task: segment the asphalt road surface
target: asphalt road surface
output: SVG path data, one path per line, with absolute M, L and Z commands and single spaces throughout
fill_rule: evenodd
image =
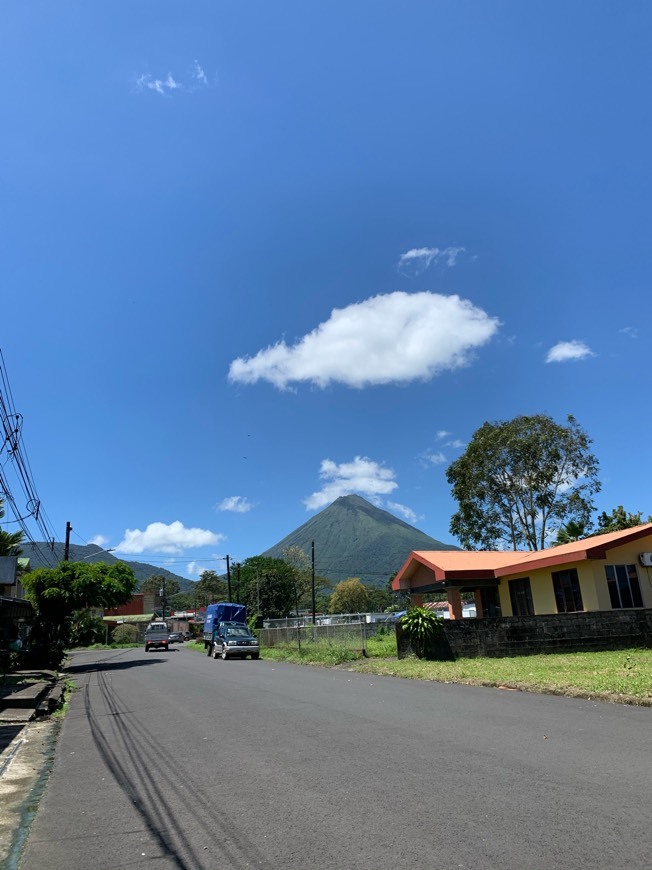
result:
M 180 646 L 167 653 L 136 650 L 75 653 L 71 670 L 79 686 L 62 729 L 53 770 L 21 857 L 20 870 L 102 870 L 134 867 L 191 870 L 261 868 L 265 870 L 459 870 L 616 870 L 648 870 L 652 865 L 652 710 L 550 696 L 359 675 L 343 669 L 323 669 L 260 661 L 216 661 Z

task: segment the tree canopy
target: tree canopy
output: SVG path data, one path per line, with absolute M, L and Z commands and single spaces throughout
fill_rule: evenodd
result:
M 239 582 L 232 582 L 232 590 L 237 601 L 246 605 L 250 614 L 261 614 L 268 618 L 282 618 L 295 610 L 298 591 L 294 568 L 283 559 L 261 556 L 255 556 L 247 559 L 239 565 Z
M 70 641 L 71 618 L 75 612 L 89 608 L 109 609 L 129 601 L 137 586 L 137 580 L 131 568 L 122 561 L 113 564 L 77 562 L 62 562 L 55 568 L 49 569 L 43 568 L 27 573 L 22 579 L 26 594 L 36 610 L 36 619 L 32 635 L 32 646 L 37 653 L 41 653 L 43 659 L 55 664 L 59 663 L 65 647 Z
M 199 579 L 194 585 L 193 594 L 195 606 L 205 605 L 211 603 L 228 600 L 228 587 L 226 579 L 221 577 L 213 570 L 204 570 L 201 574 Z
M 619 505 L 608 514 L 604 511 L 599 515 L 597 528 L 595 534 L 601 534 L 618 531 L 637 526 L 646 523 L 652 522 L 652 515 L 643 520 L 643 513 L 640 511 L 636 513 L 627 513 L 622 505 Z
M 175 578 L 162 575 L 155 574 L 150 576 L 141 582 L 140 587 L 141 592 L 158 594 L 161 588 L 164 590 L 164 594 L 166 598 L 176 595 L 180 590 L 180 584 Z
M 446 475 L 459 508 L 451 519 L 450 531 L 468 549 L 523 548 L 537 550 L 545 548 L 552 532 L 572 522 L 588 526 L 593 509 L 592 496 L 600 490 L 597 459 L 590 451 L 591 440 L 573 417 L 569 415 L 566 426 L 558 424 L 548 415 L 518 416 L 510 421 L 486 423 L 475 432 L 464 454 L 449 466 Z
M 367 611 L 369 596 L 367 588 L 359 578 L 351 578 L 342 581 L 336 585 L 330 600 L 330 613 L 354 613 Z

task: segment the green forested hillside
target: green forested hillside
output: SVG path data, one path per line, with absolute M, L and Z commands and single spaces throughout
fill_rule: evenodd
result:
M 103 562 L 107 564 L 112 564 L 118 561 L 125 561 L 133 571 L 140 584 L 144 580 L 153 575 L 159 575 L 170 578 L 174 578 L 180 585 L 181 591 L 190 591 L 193 587 L 192 581 L 175 574 L 161 567 L 139 562 L 120 560 L 112 554 L 95 545 L 80 545 L 70 544 L 69 560 L 74 561 Z M 64 551 L 64 542 L 55 542 L 51 545 L 45 542 L 26 542 L 21 544 L 21 557 L 30 559 L 30 569 L 54 567 L 63 559 Z
M 281 557 L 285 548 L 298 546 L 310 557 L 311 543 L 315 543 L 315 573 L 336 583 L 349 577 L 357 577 L 367 584 L 382 587 L 394 573 L 400 569 L 412 550 L 443 550 L 460 549 L 454 545 L 442 543 L 384 510 L 377 508 L 360 496 L 348 495 L 340 498 L 262 554 L 266 556 Z

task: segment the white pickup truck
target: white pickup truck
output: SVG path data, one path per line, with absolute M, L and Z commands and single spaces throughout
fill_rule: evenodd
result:
M 167 623 L 163 622 L 153 622 L 147 625 L 145 636 L 145 651 L 147 652 L 153 648 L 162 648 L 167 651 L 169 644 L 169 631 Z

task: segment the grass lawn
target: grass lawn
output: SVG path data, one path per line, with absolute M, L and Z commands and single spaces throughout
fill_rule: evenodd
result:
M 350 669 L 359 672 L 433 681 L 490 686 L 539 692 L 570 695 L 652 706 L 652 650 L 647 649 L 539 655 L 503 658 L 476 658 L 445 662 L 420 660 L 415 657 L 397 660 L 395 637 L 391 634 L 368 640 L 368 658 L 362 658 L 358 652 L 336 644 L 302 643 L 301 655 L 296 646 L 264 648 L 260 652 L 263 658 L 326 666 L 347 664 Z
M 390 659 L 361 661 L 354 665 L 355 670 L 417 679 L 492 686 L 542 692 L 573 695 L 652 706 L 652 649 L 631 649 L 622 651 L 586 652 L 525 656 L 521 657 L 461 659 L 453 662 L 437 662 L 420 660 L 413 657 L 399 661 Z
M 262 648 L 260 658 L 326 667 L 345 666 L 357 672 L 431 681 L 487 686 L 598 699 L 609 701 L 652 706 L 652 649 L 647 649 L 539 655 L 503 658 L 477 658 L 443 662 L 422 660 L 412 657 L 400 660 L 396 658 L 396 641 L 393 632 L 367 640 L 367 657 L 363 657 L 360 650 L 333 642 L 303 640 L 300 652 L 296 643 Z M 204 653 L 203 642 L 185 644 Z

